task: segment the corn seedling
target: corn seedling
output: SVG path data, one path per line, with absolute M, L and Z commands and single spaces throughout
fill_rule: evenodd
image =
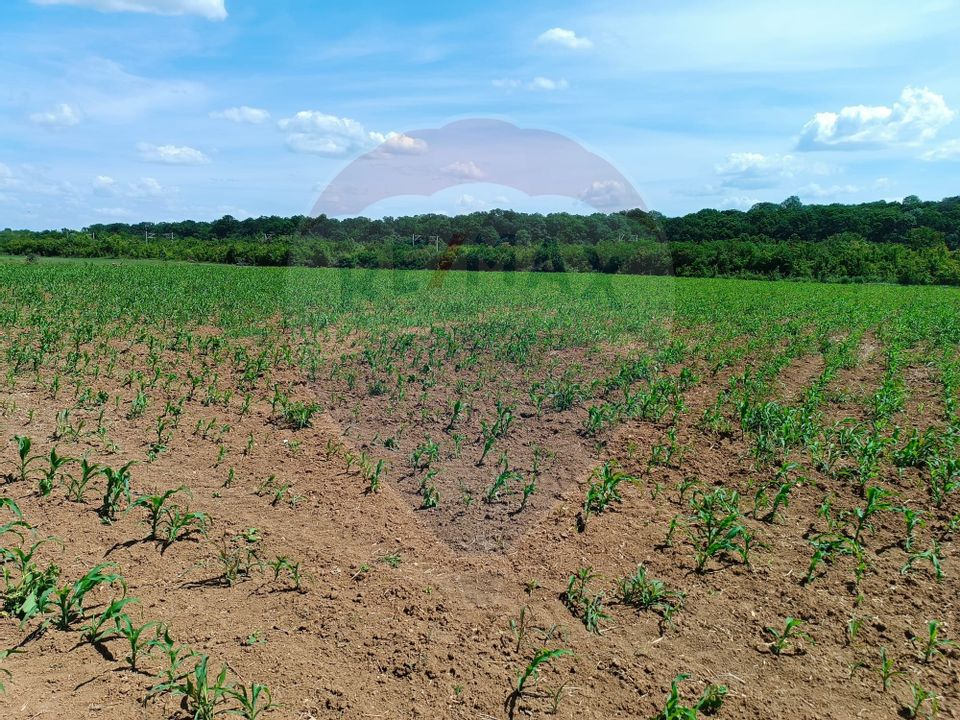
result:
M 906 717 L 911 718 L 919 718 L 923 717 L 931 720 L 936 717 L 939 711 L 939 698 L 934 692 L 925 690 L 921 685 L 915 683 L 910 685 L 912 698 L 910 702 L 904 709 Z
M 228 689 L 227 694 L 238 704 L 239 708 L 229 712 L 247 720 L 257 720 L 263 715 L 280 707 L 272 702 L 271 692 L 266 685 L 252 682 L 249 687 L 242 684 L 237 684 Z
M 130 467 L 134 464 L 132 460 L 120 468 L 115 470 L 108 467 L 103 468 L 101 472 L 107 480 L 102 504 L 99 513 L 102 520 L 108 523 L 114 521 L 120 509 L 121 504 L 124 499 L 129 503 L 132 499 L 131 486 Z
M 209 669 L 209 657 L 201 654 L 192 670 L 171 681 L 160 683 L 151 690 L 151 695 L 162 694 L 169 694 L 176 698 L 181 698 L 186 711 L 196 720 L 213 720 L 218 716 L 226 713 L 225 706 L 231 696 L 232 687 L 228 680 L 228 668 L 224 665 L 215 676 L 211 676 Z
M 567 589 L 564 594 L 564 602 L 572 614 L 580 619 L 588 631 L 600 635 L 600 622 L 609 619 L 609 615 L 603 611 L 604 592 L 593 594 L 588 593 L 588 584 L 597 577 L 590 567 L 582 567 L 575 574 L 570 576 Z
M 668 589 L 662 581 L 648 577 L 646 567 L 641 563 L 632 575 L 626 576 L 618 581 L 618 596 L 622 603 L 641 610 L 651 610 L 659 614 L 665 621 L 669 622 L 675 612 L 682 608 L 684 597 L 684 593 L 674 590 Z
M 45 497 L 50 495 L 56 483 L 57 476 L 63 466 L 73 461 L 73 458 L 59 456 L 55 448 L 51 448 L 48 458 L 48 466 L 44 471 L 40 477 L 38 491 L 41 496 Z
M 956 647 L 957 643 L 941 636 L 943 624 L 939 621 L 935 620 L 931 620 L 927 623 L 926 634 L 922 636 L 914 636 L 912 640 L 915 646 L 919 647 L 924 663 L 929 663 L 936 657 L 943 654 L 952 648 Z
M 679 691 L 679 684 L 690 677 L 688 674 L 680 674 L 671 683 L 671 688 L 663 710 L 649 720 L 696 720 L 701 712 L 705 715 L 714 715 L 720 710 L 728 692 L 727 686 L 709 684 L 693 707 L 685 705 Z
M 515 692 L 517 696 L 521 696 L 528 690 L 528 686 L 536 683 L 539 679 L 541 670 L 543 666 L 565 656 L 572 655 L 572 651 L 562 648 L 549 650 L 544 648 L 537 651 L 518 676 Z
M 84 618 L 85 613 L 83 604 L 86 595 L 98 586 L 103 585 L 119 584 L 126 593 L 126 585 L 122 576 L 118 573 L 111 571 L 116 569 L 116 565 L 111 563 L 104 563 L 93 568 L 71 586 L 63 586 L 55 591 L 52 602 L 58 613 L 55 625 L 58 629 L 67 630 L 71 628 L 73 623 Z
M 805 641 L 813 644 L 813 639 L 806 633 L 798 628 L 804 623 L 797 618 L 787 617 L 785 623 L 784 629 L 779 631 L 771 627 L 766 627 L 765 631 L 773 639 L 769 644 L 769 648 L 774 655 L 781 656 L 786 648 L 798 641 Z
M 18 458 L 19 462 L 17 471 L 20 482 L 27 482 L 29 479 L 31 465 L 39 461 L 42 461 L 42 457 L 38 455 L 34 456 L 30 455 L 32 444 L 32 439 L 28 436 L 15 435 L 13 439 L 17 442 Z
M 881 677 L 882 687 L 884 692 L 889 691 L 890 686 L 894 678 L 903 675 L 904 673 L 895 669 L 896 660 L 888 656 L 885 646 L 880 648 L 880 665 L 876 672 Z

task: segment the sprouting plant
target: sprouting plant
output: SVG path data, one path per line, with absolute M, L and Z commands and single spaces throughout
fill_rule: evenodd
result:
M 117 634 L 129 643 L 129 653 L 125 659 L 132 670 L 137 670 L 141 655 L 145 653 L 149 655 L 160 632 L 163 628 L 159 622 L 150 621 L 137 626 L 128 615 L 124 613 L 117 620 Z M 152 638 L 147 634 L 152 628 L 155 632 Z
M 771 652 L 779 657 L 788 646 L 796 641 L 804 641 L 813 643 L 813 639 L 805 632 L 798 628 L 803 624 L 801 620 L 787 616 L 785 623 L 784 629 L 779 631 L 771 627 L 766 627 L 765 631 L 773 639 L 769 645 Z
M 926 630 L 926 634 L 922 636 L 914 636 L 913 643 L 918 645 L 923 658 L 924 663 L 928 663 L 937 656 L 943 654 L 947 650 L 951 648 L 956 647 L 957 643 L 941 636 L 943 626 L 942 622 L 935 620 L 931 620 L 927 622 Z
M 914 718 L 925 717 L 929 719 L 935 718 L 939 711 L 939 698 L 934 692 L 925 690 L 921 685 L 915 683 L 910 685 L 912 697 L 910 704 L 904 707 L 907 718 Z M 930 709 L 926 712 L 922 711 L 925 704 Z
M 127 511 L 128 512 L 138 507 L 143 507 L 148 513 L 147 523 L 150 528 L 148 539 L 153 540 L 161 540 L 161 527 L 167 507 L 167 501 L 177 493 L 182 493 L 190 494 L 190 489 L 182 485 L 176 488 L 169 489 L 161 493 L 140 496 L 132 502 Z
M 937 582 L 942 582 L 944 575 L 942 565 L 943 556 L 941 547 L 938 541 L 934 540 L 931 548 L 925 551 L 910 554 L 907 561 L 900 569 L 900 573 L 904 575 L 908 573 L 913 567 L 918 562 L 924 561 L 929 562 L 933 570 Z
M 102 504 L 98 514 L 104 522 L 111 522 L 116 519 L 121 503 L 125 498 L 128 503 L 132 500 L 131 489 L 130 467 L 135 463 L 132 461 L 116 470 L 106 467 L 100 471 L 107 480 Z
M 742 522 L 742 515 L 739 509 L 739 495 L 735 492 L 729 492 L 722 488 L 718 488 L 710 492 L 699 490 L 695 491 L 690 503 L 694 513 L 686 519 L 685 527 L 687 535 L 694 547 L 695 571 L 703 574 L 710 559 L 726 553 L 736 553 L 744 564 L 748 562 L 750 548 L 753 542 L 753 536 Z
M 182 698 L 186 710 L 196 720 L 214 720 L 216 716 L 224 714 L 224 707 L 231 695 L 232 686 L 228 681 L 228 668 L 224 665 L 215 676 L 211 676 L 209 669 L 209 656 L 201 655 L 191 671 L 171 680 L 160 683 L 151 690 L 149 694 L 170 694 L 174 697 Z
M 564 594 L 564 602 L 573 615 L 581 620 L 588 631 L 600 635 L 600 622 L 610 618 L 603 610 L 604 592 L 593 594 L 588 593 L 588 586 L 597 576 L 590 567 L 581 567 L 576 573 L 570 576 L 567 589 Z
M 712 684 L 708 685 L 699 699 L 693 706 L 686 706 L 681 698 L 679 690 L 679 684 L 690 677 L 688 674 L 680 674 L 671 683 L 671 688 L 663 710 L 649 720 L 696 720 L 701 712 L 706 715 L 714 715 L 720 710 L 728 692 L 726 686 Z
M 360 470 L 368 484 L 367 492 L 371 493 L 375 493 L 379 492 L 381 483 L 381 477 L 386 467 L 386 463 L 383 459 L 379 459 L 376 465 L 371 468 L 369 464 L 363 465 Z
M 512 481 L 522 481 L 523 477 L 518 471 L 504 469 L 494 480 L 494 481 L 484 494 L 484 501 L 488 503 L 492 503 L 500 499 L 501 495 L 506 492 L 509 486 Z
M 21 649 L 15 648 L 0 651 L 0 662 L 4 661 L 5 659 L 14 654 L 26 652 Z M 0 668 L 0 677 L 12 678 L 12 673 L 4 668 Z M 4 693 L 6 689 L 2 681 L 0 684 L 0 694 Z
M 620 470 L 616 464 L 608 461 L 602 466 L 594 470 L 587 492 L 583 510 L 583 524 L 585 525 L 590 515 L 603 513 L 612 502 L 622 502 L 622 498 L 619 492 L 619 485 L 624 481 L 631 481 L 635 479 Z
M 380 558 L 380 561 L 392 568 L 395 569 L 399 567 L 401 563 L 401 556 L 397 553 L 391 553 Z
M 662 581 L 648 577 L 646 567 L 641 563 L 632 575 L 626 576 L 618 581 L 618 594 L 621 602 L 635 608 L 645 610 L 652 610 L 660 615 L 665 620 L 669 622 L 675 612 L 683 606 L 684 593 L 674 590 L 668 589 Z
M 230 713 L 247 720 L 257 720 L 263 715 L 279 707 L 272 702 L 272 695 L 267 685 L 252 682 L 249 687 L 242 684 L 236 684 L 227 690 L 227 694 L 239 705 L 239 709 L 230 711 Z
M 293 584 L 294 589 L 299 591 L 302 589 L 303 577 L 301 567 L 301 563 L 283 555 L 279 555 L 274 560 L 267 562 L 267 566 L 273 570 L 273 577 L 274 581 L 279 580 L 281 574 L 285 572 L 288 576 Z
M 259 535 L 235 536 L 230 539 L 224 538 L 218 549 L 217 558 L 221 566 L 221 573 L 220 577 L 223 583 L 231 587 L 241 580 L 249 578 L 254 570 L 262 571 L 263 565 L 258 546 L 259 542 Z
M 55 448 L 51 448 L 48 458 L 48 466 L 44 471 L 39 480 L 39 486 L 38 490 L 40 495 L 45 497 L 51 493 L 56 482 L 56 478 L 61 468 L 68 463 L 73 462 L 73 458 L 59 456 Z
M 430 483 L 424 483 L 421 488 L 422 498 L 421 509 L 429 509 L 437 507 L 440 502 L 440 494 L 436 486 Z
M 538 649 L 525 667 L 518 676 L 515 692 L 517 696 L 522 696 L 529 683 L 536 683 L 539 678 L 542 666 L 562 657 L 573 654 L 571 650 L 560 648 L 550 650 L 546 649 Z
M 58 629 L 69 630 L 75 622 L 84 618 L 84 600 L 86 595 L 95 588 L 101 585 L 119 584 L 126 593 L 126 585 L 123 577 L 115 571 L 117 566 L 112 563 L 103 563 L 94 567 L 72 585 L 64 586 L 56 590 L 52 603 L 58 611 L 58 616 L 55 624 Z
M 71 502 L 86 503 L 85 495 L 92 480 L 101 470 L 101 466 L 95 463 L 90 463 L 86 457 L 80 459 L 80 473 L 78 476 L 68 475 L 67 480 L 67 497 Z
M 530 618 L 529 607 L 523 606 L 520 611 L 517 619 L 510 618 L 508 625 L 515 642 L 515 647 L 514 652 L 519 653 L 525 638 L 529 629 Z
M 206 536 L 210 525 L 210 517 L 207 513 L 199 511 L 191 511 L 187 508 L 174 505 L 165 509 L 166 526 L 161 542 L 164 550 L 176 541 L 184 539 L 195 533 Z
M 101 643 L 108 639 L 119 635 L 120 621 L 125 614 L 124 609 L 127 605 L 140 603 L 136 598 L 122 597 L 111 601 L 100 615 L 94 618 L 82 627 L 82 635 L 84 639 L 93 644 Z
M 17 443 L 19 463 L 17 471 L 21 482 L 26 482 L 29 478 L 29 474 L 30 466 L 34 463 L 42 460 L 42 456 L 31 456 L 30 452 L 32 445 L 32 439 L 28 436 L 15 435 L 14 439 Z
M 896 660 L 888 655 L 885 647 L 881 647 L 880 652 L 880 665 L 877 672 L 881 679 L 882 683 L 882 687 L 884 691 L 888 691 L 891 683 L 895 677 L 903 675 L 904 673 L 895 669 Z
M 919 511 L 915 511 L 906 507 L 900 507 L 899 512 L 903 515 L 906 527 L 904 541 L 900 544 L 904 550 L 909 553 L 913 551 L 914 535 L 916 529 L 924 524 L 923 512 Z
M 421 444 L 411 453 L 410 460 L 411 466 L 416 470 L 429 469 L 431 465 L 439 460 L 440 454 L 440 446 L 429 437 L 426 441 Z
M 282 408 L 281 412 L 283 421 L 291 427 L 298 430 L 306 428 L 310 426 L 314 415 L 322 409 L 319 404 L 312 402 L 307 403 L 298 401 L 292 402 L 282 402 Z
M 855 532 L 853 540 L 859 544 L 863 531 L 867 529 L 873 530 L 872 518 L 879 513 L 893 509 L 893 505 L 886 499 L 891 497 L 894 493 L 876 486 L 871 486 L 865 490 L 865 505 L 854 509 L 853 513 L 856 520 Z
M 519 507 L 518 512 L 524 510 L 528 503 L 531 496 L 536 493 L 537 477 L 536 473 L 531 473 L 528 477 L 526 482 L 523 485 L 521 490 L 522 494 L 522 499 Z

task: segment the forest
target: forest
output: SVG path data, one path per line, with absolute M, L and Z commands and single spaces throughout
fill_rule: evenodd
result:
M 582 215 L 564 213 L 530 214 L 501 209 L 456 216 L 433 214 L 400 217 L 335 219 L 324 216 L 261 217 L 241 220 L 228 216 L 212 222 L 187 221 L 95 224 L 78 230 L 0 230 L 0 253 L 8 255 L 156 259 L 247 265 L 364 268 L 564 271 L 707 277 L 959 285 L 960 281 L 960 196 L 926 202 L 912 195 L 900 201 L 857 204 L 804 205 L 796 196 L 779 203 L 758 203 L 747 211 L 707 209 L 676 217 L 640 210 Z

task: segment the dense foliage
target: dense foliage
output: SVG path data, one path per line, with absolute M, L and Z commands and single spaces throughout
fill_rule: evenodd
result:
M 811 279 L 833 281 L 878 281 L 911 284 L 960 284 L 960 196 L 935 202 L 909 197 L 900 202 L 879 202 L 857 205 L 804 205 L 794 197 L 779 204 L 761 203 L 747 211 L 709 210 L 674 218 L 640 210 L 584 216 L 561 213 L 546 215 L 497 210 L 453 217 L 435 214 L 392 218 L 263 217 L 240 220 L 228 216 L 216 221 L 93 225 L 80 231 L 0 231 L 0 253 L 23 255 L 148 258 L 272 266 L 294 265 L 402 269 L 445 267 L 470 270 L 588 271 L 661 275 Z

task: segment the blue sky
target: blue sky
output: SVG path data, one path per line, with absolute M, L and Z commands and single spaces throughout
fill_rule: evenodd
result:
M 469 118 L 494 118 L 563 134 L 606 159 L 630 179 L 649 207 L 671 215 L 707 207 L 734 208 L 797 194 L 806 202 L 850 202 L 918 195 L 927 199 L 959 194 L 960 160 L 960 0 L 808 0 L 803 3 L 772 3 L 767 0 L 637 0 L 405 3 L 370 2 L 328 3 L 309 0 L 5 0 L 0 11 L 0 227 L 78 227 L 100 222 L 308 213 L 325 185 L 355 157 L 407 132 Z M 368 215 L 434 211 L 456 213 L 507 205 L 527 210 L 590 209 L 578 198 L 529 198 L 510 188 L 473 181 L 424 198 L 398 197 L 366 209 Z

